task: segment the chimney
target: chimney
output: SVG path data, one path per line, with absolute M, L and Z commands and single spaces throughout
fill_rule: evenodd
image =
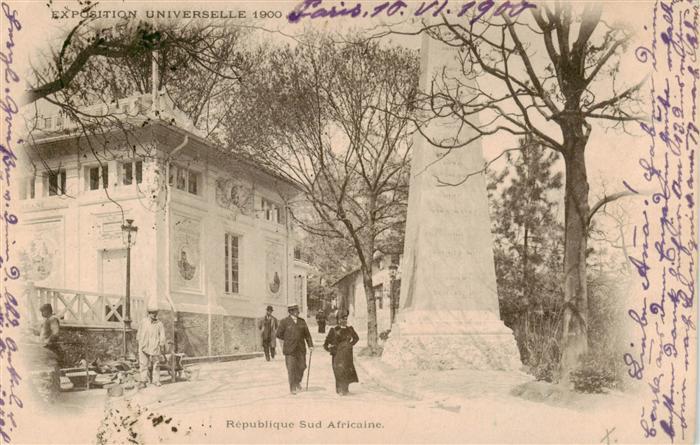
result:
M 159 88 L 158 88 L 160 81 L 159 77 L 158 58 L 158 51 L 153 51 L 152 54 L 152 112 L 156 113 L 160 110 L 159 97 Z

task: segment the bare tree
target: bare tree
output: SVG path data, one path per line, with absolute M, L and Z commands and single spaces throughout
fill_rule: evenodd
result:
M 316 235 L 344 241 L 354 251 L 361 269 L 368 310 L 368 346 L 377 351 L 377 324 L 373 279 L 373 257 L 379 243 L 405 222 L 411 126 L 409 121 L 398 116 L 405 116 L 417 88 L 418 66 L 416 55 L 412 52 L 396 48 L 385 48 L 376 42 L 349 41 L 338 45 L 324 35 L 310 35 L 303 44 L 274 51 L 265 65 L 259 68 L 260 75 L 238 97 L 240 112 L 237 119 L 229 124 L 229 142 L 264 165 L 299 185 L 306 214 L 292 208 L 292 217 L 307 231 Z
M 458 142 L 431 141 L 447 150 L 463 148 L 474 139 L 498 133 L 531 137 L 538 143 L 561 154 L 565 165 L 565 201 L 564 300 L 562 371 L 564 379 L 587 348 L 587 310 L 586 257 L 589 223 L 593 213 L 604 204 L 589 206 L 589 183 L 585 160 L 585 153 L 593 129 L 592 120 L 607 121 L 617 128 L 637 119 L 635 106 L 638 102 L 637 93 L 644 81 L 620 87 L 619 83 L 620 55 L 628 46 L 631 36 L 624 28 L 608 24 L 602 19 L 602 4 L 586 4 L 580 13 L 557 1 L 553 9 L 545 3 L 531 10 L 531 17 L 520 17 L 516 22 L 505 14 L 488 22 L 481 20 L 472 24 L 452 22 L 443 16 L 438 23 L 427 25 L 421 31 L 459 50 L 461 73 L 437 76 L 424 100 L 433 116 L 451 115 L 461 120 L 475 135 L 472 139 Z M 609 201 L 625 194 L 614 194 L 605 198 Z
M 150 22 L 124 19 L 106 27 L 90 13 L 99 3 L 90 3 L 79 11 L 87 17 L 65 32 L 65 36 L 52 47 L 48 47 L 30 74 L 30 87 L 21 102 L 25 105 L 47 98 L 60 103 L 70 100 L 70 105 L 93 104 L 102 98 L 113 101 L 127 95 L 150 92 L 154 86 L 158 90 L 168 87 L 178 90 L 173 99 L 196 123 L 206 111 L 205 101 L 217 95 L 230 93 L 230 86 L 238 84 L 241 77 L 256 61 L 242 49 L 243 28 L 229 24 L 215 25 L 205 21 L 194 20 L 154 24 Z M 154 52 L 158 54 L 157 65 L 161 75 L 155 79 L 157 85 L 152 84 L 151 70 Z
M 165 95 L 165 100 L 174 103 L 174 108 L 182 111 L 188 125 L 196 127 L 202 135 L 215 142 L 228 113 L 227 98 L 239 90 L 241 77 L 248 73 L 262 54 L 261 50 L 249 51 L 244 41 L 247 34 L 242 27 L 201 21 L 159 22 L 157 27 L 152 23 L 134 20 L 115 21 L 106 29 L 91 13 L 98 3 L 77 3 L 85 18 L 66 30 L 58 40 L 50 40 L 32 65 L 29 77 L 30 88 L 23 98 L 29 124 L 30 158 L 36 171 L 38 162 L 43 170 L 52 170 L 39 150 L 34 150 L 37 140 L 52 132 L 72 133 L 77 137 L 76 151 L 101 164 L 108 159 L 130 158 L 151 159 L 158 155 L 149 137 L 143 137 L 151 115 L 158 117 L 158 107 L 151 107 L 151 100 Z M 61 124 L 47 128 L 42 122 L 50 115 L 59 115 Z M 134 96 L 140 95 L 147 99 L 133 104 Z M 153 159 L 159 163 L 173 160 Z M 103 193 L 111 200 L 106 188 Z

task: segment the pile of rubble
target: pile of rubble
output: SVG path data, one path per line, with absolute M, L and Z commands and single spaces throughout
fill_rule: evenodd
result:
M 98 359 L 90 363 L 84 359 L 77 363 L 75 367 L 60 369 L 60 387 L 62 391 L 83 390 L 97 388 L 107 388 L 117 385 L 129 384 L 138 380 L 139 364 L 135 359 L 102 361 Z M 168 381 L 173 379 L 173 373 L 176 379 L 189 380 L 189 371 L 182 366 L 182 360 L 185 354 L 168 354 L 160 365 L 161 381 Z

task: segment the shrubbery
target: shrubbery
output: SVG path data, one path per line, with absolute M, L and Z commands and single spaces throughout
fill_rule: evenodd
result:
M 570 378 L 578 392 L 601 392 L 606 388 L 620 387 L 624 381 L 622 350 L 626 347 L 618 330 L 627 313 L 622 304 L 631 270 L 623 251 L 617 248 L 619 241 L 612 241 L 618 231 L 623 235 L 625 228 L 624 210 L 618 219 L 609 206 L 605 213 L 612 218 L 598 228 L 593 220 L 589 234 L 589 244 L 586 252 L 588 296 L 584 311 L 590 355 L 585 357 L 578 368 L 563 377 L 561 370 L 565 277 L 563 268 L 565 233 L 556 197 L 562 193 L 563 179 L 558 157 L 529 137 L 520 140 L 520 149 L 517 155 L 506 153 L 507 165 L 499 172 L 490 171 L 488 187 L 494 244 L 494 254 L 500 314 L 506 326 L 513 330 L 523 364 L 537 380 L 553 383 Z M 610 232 L 610 223 L 618 224 L 614 231 Z
M 600 393 L 607 392 L 607 390 L 617 388 L 619 380 L 615 370 L 616 369 L 615 362 L 608 357 L 602 357 L 599 355 L 590 353 L 582 358 L 580 366 L 575 370 L 570 373 L 570 379 L 576 391 L 588 393 Z
M 558 361 L 544 361 L 535 365 L 530 365 L 528 368 L 528 372 L 534 376 L 537 381 L 543 381 L 552 383 L 556 383 L 558 380 L 558 375 L 557 373 Z

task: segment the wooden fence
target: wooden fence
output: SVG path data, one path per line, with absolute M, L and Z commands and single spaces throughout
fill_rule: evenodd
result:
M 54 313 L 61 321 L 61 325 L 68 326 L 104 328 L 122 328 L 124 315 L 124 302 L 125 298 L 123 295 L 103 294 L 73 290 L 27 286 L 29 304 L 32 311 L 32 315 L 35 320 L 41 320 L 39 309 L 42 305 L 47 303 L 51 304 Z M 146 308 L 144 299 L 132 296 L 130 313 L 133 327 L 145 316 Z

